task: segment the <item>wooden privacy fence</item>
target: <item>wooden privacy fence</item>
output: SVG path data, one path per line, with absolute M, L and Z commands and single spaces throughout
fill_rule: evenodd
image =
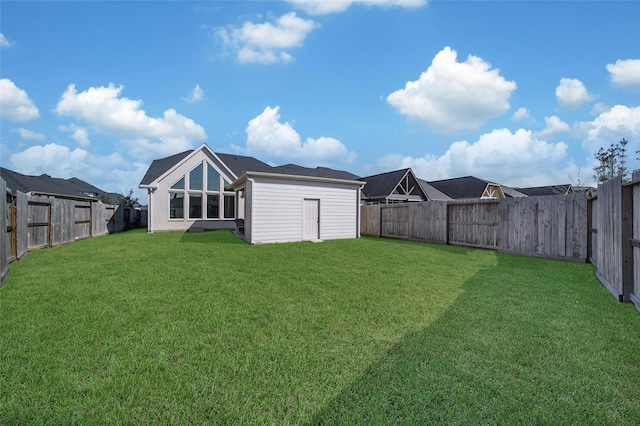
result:
M 19 259 L 29 250 L 45 247 L 49 247 L 129 229 L 140 223 L 140 212 L 134 208 L 104 204 L 88 199 L 70 199 L 27 195 L 19 191 L 13 193 L 9 191 L 4 180 L 0 179 L 0 192 L 2 196 L 0 202 L 0 234 L 2 241 L 0 248 L 0 282 L 4 281 L 9 273 L 8 264 L 15 259 Z
M 11 239 L 16 241 L 16 246 L 12 251 L 12 258 L 19 258 L 28 250 L 37 248 L 54 246 L 78 240 L 108 234 L 107 227 L 114 207 L 86 200 L 75 200 L 26 195 L 18 191 L 14 201 L 16 207 L 15 221 L 11 228 L 12 232 Z
M 361 235 L 402 238 L 430 242 L 495 249 L 506 252 L 556 259 L 587 261 L 587 195 L 554 196 L 509 198 L 496 200 L 434 201 L 389 205 L 380 204 L 363 206 L 361 210 Z
M 589 231 L 591 244 L 590 260 L 597 268 L 596 275 L 602 284 L 616 297 L 621 301 L 632 301 L 640 311 L 640 170 L 636 170 L 630 183 L 623 184 L 621 177 L 615 178 L 599 186 L 595 197 L 590 202 L 590 227 Z

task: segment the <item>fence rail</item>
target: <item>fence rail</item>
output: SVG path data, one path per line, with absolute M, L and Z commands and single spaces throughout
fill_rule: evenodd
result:
M 581 261 L 587 261 L 587 199 L 585 195 L 554 196 L 513 198 L 496 200 L 437 201 L 390 205 L 366 205 L 361 210 L 361 235 L 403 238 L 421 241 L 495 249 L 507 252 L 558 259 Z

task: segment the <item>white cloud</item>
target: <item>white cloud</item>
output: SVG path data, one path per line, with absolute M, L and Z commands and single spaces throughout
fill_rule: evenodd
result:
M 362 4 L 368 6 L 391 7 L 417 8 L 425 5 L 428 0 L 341 0 L 287 0 L 298 8 L 312 15 L 322 15 L 332 13 L 344 12 L 353 4 Z
M 288 122 L 280 123 L 279 105 L 274 108 L 266 107 L 261 114 L 249 121 L 247 128 L 247 144 L 246 151 L 250 154 L 259 154 L 270 160 L 283 161 L 295 161 L 310 165 L 318 165 L 336 161 L 350 163 L 355 159 L 356 154 L 348 151 L 346 147 L 338 140 L 330 137 L 308 138 L 303 143 L 300 136 Z
M 120 97 L 123 87 L 115 87 L 112 83 L 107 87 L 92 87 L 82 92 L 77 92 L 74 84 L 70 84 L 55 108 L 55 112 L 62 116 L 69 116 L 86 123 L 100 133 L 120 136 L 134 158 L 144 161 L 173 154 L 192 148 L 196 143 L 202 143 L 206 137 L 205 130 L 193 121 L 178 113 L 173 109 L 167 109 L 161 118 L 153 118 L 146 115 L 145 111 L 141 109 L 142 101 L 129 99 Z
M 46 138 L 44 134 L 35 132 L 28 129 L 22 128 L 15 128 L 17 129 L 12 129 L 12 131 L 20 135 L 21 138 L 27 140 L 37 140 L 42 141 Z
M 88 131 L 86 128 L 80 127 L 74 124 L 70 124 L 72 125 L 66 126 L 62 125 L 58 127 L 61 131 L 70 132 L 72 133 L 71 138 L 77 142 L 79 146 L 85 148 L 89 148 L 91 145 L 88 135 Z
M 197 83 L 190 95 L 190 96 L 183 98 L 184 101 L 190 103 L 194 103 L 202 101 L 206 99 L 205 96 L 204 92 L 201 87 Z
M 315 22 L 299 18 L 293 11 L 276 19 L 275 23 L 267 22 L 257 24 L 247 21 L 239 28 L 231 26 L 224 28 L 220 28 L 216 31 L 216 35 L 221 41 L 224 47 L 235 56 L 240 63 L 254 63 L 269 64 L 279 62 L 287 63 L 293 60 L 293 56 L 288 51 L 294 48 L 300 47 L 309 33 L 320 25 Z
M 13 46 L 14 43 L 9 40 L 1 33 L 0 34 L 0 47 L 3 48 L 9 47 Z
M 40 117 L 38 109 L 33 103 L 25 91 L 19 88 L 9 79 L 4 78 L 0 80 L 0 118 L 16 121 L 27 121 Z
M 538 137 L 546 137 L 555 134 L 563 132 L 568 132 L 572 129 L 567 123 L 562 121 L 559 117 L 555 116 L 545 117 L 545 129 L 534 134 Z
M 530 118 L 530 114 L 527 108 L 523 107 L 521 107 L 516 110 L 512 116 L 512 120 L 516 121 L 520 121 L 527 120 Z
M 574 127 L 576 135 L 584 141 L 582 145 L 585 149 L 595 152 L 601 147 L 607 147 L 625 138 L 630 141 L 632 145 L 637 144 L 640 139 L 640 107 L 630 107 L 622 105 L 617 105 L 602 113 L 592 121 L 586 122 L 579 122 Z
M 378 165 L 387 170 L 410 167 L 415 171 L 418 176 L 429 181 L 472 175 L 484 179 L 511 186 L 535 186 L 563 182 L 568 179 L 561 163 L 566 158 L 568 146 L 564 143 L 549 143 L 535 136 L 531 131 L 520 129 L 513 133 L 507 129 L 498 129 L 481 135 L 478 141 L 471 143 L 464 141 L 454 142 L 442 156 L 428 155 L 420 158 L 397 155 L 387 156 L 378 161 Z
M 578 79 L 562 78 L 559 85 L 556 89 L 555 93 L 557 101 L 562 108 L 569 109 L 578 109 L 581 105 L 594 99 L 594 95 L 590 94 L 582 82 Z
M 618 60 L 613 64 L 609 64 L 605 67 L 610 73 L 611 81 L 614 86 L 622 87 L 636 90 L 640 90 L 640 59 L 630 59 L 626 60 Z
M 387 102 L 409 118 L 421 121 L 434 130 L 444 133 L 473 130 L 485 123 L 488 119 L 504 113 L 510 108 L 509 101 L 512 91 L 516 89 L 516 83 L 505 80 L 499 73 L 499 69 L 491 69 L 491 65 L 478 57 L 470 55 L 465 62 L 456 62 L 457 52 L 446 46 L 434 58 L 430 67 L 423 73 L 417 81 L 409 81 L 404 88 L 391 93 L 387 98 Z
M 121 193 L 127 195 L 130 189 L 134 189 L 134 197 L 138 197 L 143 204 L 147 201 L 143 191 L 137 190 L 137 186 L 147 169 L 148 164 L 127 161 L 120 155 L 116 153 L 105 156 L 97 156 L 82 148 L 70 149 L 65 146 L 51 143 L 44 145 L 31 147 L 11 155 L 12 170 L 29 175 L 39 175 L 44 173 L 54 177 L 66 179 L 76 177 L 85 181 L 105 191 Z

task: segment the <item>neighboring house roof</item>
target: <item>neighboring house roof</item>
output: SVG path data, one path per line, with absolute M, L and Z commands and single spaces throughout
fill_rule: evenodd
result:
M 484 191 L 492 187 L 502 193 L 502 187 L 498 184 L 471 176 L 457 178 L 434 181 L 429 181 L 428 183 L 435 188 L 448 196 L 452 199 L 457 199 L 480 198 L 487 195 Z M 505 195 L 503 191 L 503 196 Z
M 523 192 L 518 188 L 514 188 L 505 186 L 502 186 L 503 191 L 505 195 L 505 196 L 512 197 L 524 197 L 529 196 Z
M 427 181 L 422 179 L 417 179 L 423 189 L 429 200 L 451 200 L 452 198 L 440 191 L 434 187 Z
M 147 186 L 151 184 L 156 180 L 176 166 L 183 160 L 198 150 L 207 149 L 221 160 L 228 169 L 237 177 L 248 171 L 262 171 L 272 167 L 261 161 L 251 157 L 233 154 L 219 153 L 214 152 L 204 144 L 196 150 L 189 150 L 164 158 L 153 160 L 149 168 L 140 183 L 140 186 Z
M 387 200 L 400 201 L 408 201 L 413 200 L 420 201 L 424 201 L 429 199 L 421 183 L 410 168 L 407 168 L 365 177 L 359 179 L 367 183 L 363 190 L 363 195 L 366 200 L 371 201 L 383 201 Z
M 337 170 L 325 167 L 308 168 L 293 164 L 287 164 L 282 166 L 270 167 L 264 170 L 258 170 L 252 169 L 249 171 L 257 172 L 261 172 L 287 175 L 304 176 L 325 178 L 345 180 L 359 180 L 360 177 L 349 172 L 341 170 Z
M 535 196 L 558 195 L 563 195 L 572 194 L 573 190 L 572 185 L 568 184 L 561 185 L 556 185 L 536 187 L 522 188 L 517 188 L 517 190 L 529 196 Z
M 54 178 L 45 174 L 38 176 L 26 175 L 4 168 L 0 168 L 0 175 L 6 182 L 9 189 L 25 193 L 55 195 L 80 198 L 96 198 L 109 194 L 104 191 L 88 183 L 77 178 L 64 179 L 58 178 Z

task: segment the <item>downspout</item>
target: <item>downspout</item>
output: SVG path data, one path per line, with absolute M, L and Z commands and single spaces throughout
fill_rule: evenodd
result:
M 249 243 L 254 245 L 254 233 L 253 228 L 254 212 L 254 208 L 253 195 L 254 189 L 253 187 L 255 182 L 254 178 L 247 177 L 246 181 L 251 184 L 251 190 L 250 213 L 250 217 L 249 226 L 251 235 Z M 245 212 L 246 210 L 246 205 L 247 201 L 246 192 L 247 185 L 245 183 Z M 246 217 L 245 218 L 245 233 L 247 228 Z
M 357 237 L 355 238 L 360 238 L 361 236 L 360 232 L 361 212 L 361 193 L 362 187 L 358 185 L 357 194 L 357 210 L 356 233 Z
M 148 198 L 147 209 L 148 233 L 153 233 L 153 225 L 152 204 L 152 188 L 148 188 Z

